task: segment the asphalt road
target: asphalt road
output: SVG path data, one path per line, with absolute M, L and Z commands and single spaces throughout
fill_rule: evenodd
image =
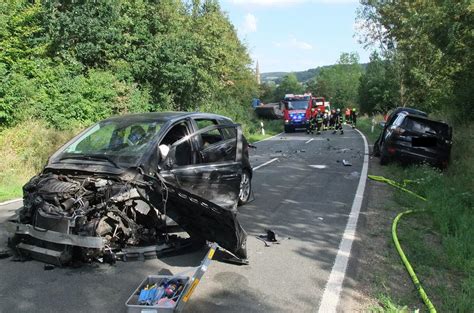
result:
M 254 167 L 270 162 L 254 171 L 253 184 L 255 200 L 240 208 L 240 221 L 248 235 L 248 252 L 250 264 L 246 266 L 239 266 L 217 261 L 213 262 L 186 307 L 185 312 L 313 312 L 317 311 L 345 229 L 358 184 L 364 157 L 364 143 L 362 137 L 354 130 L 346 128 L 344 135 L 336 135 L 326 132 L 319 136 L 300 133 L 284 134 L 256 144 L 258 149 L 252 151 L 251 160 Z M 119 263 L 113 266 L 105 264 L 93 264 L 76 269 L 68 268 L 57 268 L 47 271 L 43 269 L 44 264 L 36 261 L 14 262 L 9 258 L 0 260 L 0 312 L 126 312 L 125 301 L 142 279 L 148 275 L 166 271 L 177 273 L 198 265 L 206 253 L 204 249 L 196 252 L 154 260 Z M 9 205 L 0 206 L 0 250 L 6 245 L 5 220 L 21 204 L 17 202 Z M 255 237 L 264 233 L 267 228 L 277 233 L 278 243 L 267 246 Z M 350 162 L 353 166 L 343 166 L 342 159 Z

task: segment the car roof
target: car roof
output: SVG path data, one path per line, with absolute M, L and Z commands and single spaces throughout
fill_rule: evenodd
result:
M 404 111 L 408 113 L 408 114 L 420 116 L 425 116 L 425 118 L 428 114 L 427 113 L 417 109 L 406 107 L 399 107 L 394 110 L 393 111 L 390 115 L 397 114 Z
M 413 118 L 421 120 L 443 124 L 445 124 L 449 126 L 446 122 L 432 119 L 427 117 L 427 116 L 420 115 L 418 114 L 413 114 L 409 113 L 405 115 L 410 118 Z
M 103 121 L 112 121 L 123 120 L 123 119 L 140 121 L 145 120 L 155 120 L 163 123 L 171 121 L 180 120 L 189 117 L 200 118 L 204 118 L 223 119 L 230 120 L 230 118 L 223 116 L 211 113 L 193 112 L 145 112 L 147 113 L 142 113 L 128 114 L 111 117 Z

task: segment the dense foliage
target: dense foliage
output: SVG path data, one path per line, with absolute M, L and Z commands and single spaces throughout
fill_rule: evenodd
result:
M 359 13 L 362 23 L 365 27 L 366 35 L 362 39 L 367 45 L 374 45 L 382 51 L 385 59 L 392 63 L 394 77 L 389 85 L 398 84 L 399 88 L 398 96 L 394 94 L 392 100 L 399 99 L 394 103 L 413 106 L 432 112 L 455 113 L 451 116 L 463 117 L 473 115 L 474 111 L 473 101 L 474 95 L 472 86 L 474 69 L 474 6 L 470 0 L 410 1 L 386 1 L 364 0 Z M 371 91 L 372 86 L 369 82 L 363 91 L 365 99 L 370 96 L 372 101 L 380 102 L 380 90 Z M 392 93 L 391 86 L 384 86 L 385 92 Z M 368 112 L 377 106 L 369 105 Z M 365 81 L 372 80 L 366 76 Z
M 326 100 L 330 101 L 333 107 L 337 108 L 356 107 L 359 84 L 359 80 L 363 72 L 363 68 L 359 63 L 359 56 L 355 53 L 342 53 L 337 64 L 330 67 L 323 68 L 317 76 L 313 80 L 308 83 L 308 89 L 314 94 L 320 96 L 324 96 Z
M 403 106 L 400 94 L 400 86 L 399 79 L 396 68 L 393 61 L 382 59 L 376 51 L 370 56 L 370 63 L 366 66 L 366 71 L 360 78 L 360 83 L 358 91 L 358 101 L 361 112 L 368 113 L 379 112 L 384 113 L 393 108 Z
M 226 113 L 242 121 L 248 118 L 248 104 L 257 91 L 255 79 L 249 67 L 250 59 L 245 48 L 238 39 L 234 28 L 215 0 L 185 2 L 177 0 L 152 1 L 148 0 L 61 1 L 57 0 L 45 1 L 8 0 L 0 2 L 0 126 L 12 126 L 30 117 L 45 120 L 48 124 L 61 129 L 88 124 L 111 115 L 131 112 L 169 110 L 212 110 Z

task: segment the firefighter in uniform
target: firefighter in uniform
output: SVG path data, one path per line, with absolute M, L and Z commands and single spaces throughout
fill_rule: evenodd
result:
M 352 122 L 351 117 L 351 112 L 350 108 L 346 108 L 345 113 L 345 123 L 348 124 Z
M 335 129 L 335 122 L 336 112 L 333 108 L 330 112 L 329 119 L 329 129 Z
M 356 127 L 357 117 L 357 113 L 356 108 L 353 108 L 351 112 L 352 128 L 355 128 Z
M 317 133 L 318 135 L 321 134 L 321 129 L 323 126 L 324 117 L 322 112 L 320 111 L 322 110 L 318 108 L 318 111 L 316 117 L 316 121 Z
M 329 121 L 329 112 L 327 111 L 325 111 L 323 115 L 323 129 L 324 131 L 328 129 Z
M 337 108 L 335 116 L 335 128 L 333 132 L 333 134 L 336 134 L 337 130 L 341 130 L 340 131 L 341 136 L 343 133 L 342 125 L 342 121 L 343 117 L 342 118 L 342 113 L 339 108 L 338 110 Z

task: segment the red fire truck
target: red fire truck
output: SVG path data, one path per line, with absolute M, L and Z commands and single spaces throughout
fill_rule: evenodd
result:
M 285 132 L 291 132 L 297 129 L 305 129 L 309 120 L 317 114 L 319 108 L 322 113 L 331 111 L 329 102 L 326 102 L 324 97 L 314 97 L 309 93 L 301 95 L 287 94 L 283 100 L 284 106 L 283 114 L 284 120 L 284 126 Z

